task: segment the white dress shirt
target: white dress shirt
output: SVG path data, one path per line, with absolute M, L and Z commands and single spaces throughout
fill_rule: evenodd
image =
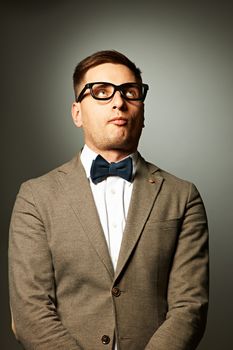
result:
M 133 187 L 133 181 L 132 183 L 118 176 L 110 176 L 98 184 L 93 183 L 90 177 L 90 171 L 93 160 L 97 157 L 97 154 L 86 145 L 85 144 L 80 157 L 88 179 L 89 179 L 91 188 L 101 224 L 102 226 L 114 268 L 116 269 L 119 254 L 124 230 L 131 196 Z M 131 155 L 133 163 L 133 177 L 136 170 L 136 164 L 138 157 L 138 153 L 136 152 Z M 114 350 L 117 350 L 117 344 L 114 340 Z
M 133 183 L 127 181 L 117 176 L 110 176 L 98 184 L 93 183 L 90 177 L 90 171 L 93 160 L 99 155 L 94 152 L 85 144 L 81 154 L 81 161 L 84 167 L 87 177 L 89 180 L 95 203 L 106 240 L 114 268 L 116 268 L 118 258 L 123 235 L 130 201 L 133 187 Z M 138 153 L 136 152 L 130 155 L 133 161 L 133 175 L 135 174 L 137 158 L 138 158 Z

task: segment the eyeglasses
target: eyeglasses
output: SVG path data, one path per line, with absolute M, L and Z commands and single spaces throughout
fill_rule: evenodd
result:
M 114 95 L 116 91 L 119 91 L 122 97 L 127 100 L 136 101 L 144 101 L 149 87 L 147 84 L 135 83 L 134 82 L 130 83 L 126 83 L 119 85 L 115 85 L 111 83 L 107 82 L 93 82 L 91 83 L 87 83 L 80 93 L 78 97 L 76 98 L 76 102 L 81 102 L 87 89 L 89 89 L 92 97 L 97 100 L 110 100 Z

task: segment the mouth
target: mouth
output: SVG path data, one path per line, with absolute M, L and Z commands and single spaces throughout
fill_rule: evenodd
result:
M 122 126 L 127 125 L 128 122 L 126 118 L 120 117 L 115 117 L 111 119 L 108 121 L 108 123 L 113 124 L 118 126 Z

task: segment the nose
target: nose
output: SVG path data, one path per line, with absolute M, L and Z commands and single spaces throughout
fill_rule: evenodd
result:
M 113 109 L 119 109 L 123 107 L 121 106 L 123 106 L 125 102 L 122 96 L 121 95 L 120 91 L 116 91 L 113 97 L 112 101 L 113 105 Z

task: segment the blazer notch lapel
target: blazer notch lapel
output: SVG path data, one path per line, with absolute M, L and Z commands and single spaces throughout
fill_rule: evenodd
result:
M 140 156 L 140 161 L 138 166 L 138 170 L 134 182 L 134 186 L 129 209 L 125 228 L 119 256 L 116 270 L 115 279 L 118 277 L 128 260 L 131 254 L 143 231 L 143 229 L 152 209 L 154 204 L 162 185 L 163 181 L 163 177 L 157 172 L 158 168 L 154 166 L 147 163 Z
M 83 167 L 79 158 L 75 166 L 71 167 L 67 164 L 59 170 L 59 181 L 64 190 L 70 205 L 72 208 L 83 230 L 86 234 L 91 244 L 107 269 L 112 280 L 114 274 L 114 270 L 103 231 L 95 204 L 90 186 Z

